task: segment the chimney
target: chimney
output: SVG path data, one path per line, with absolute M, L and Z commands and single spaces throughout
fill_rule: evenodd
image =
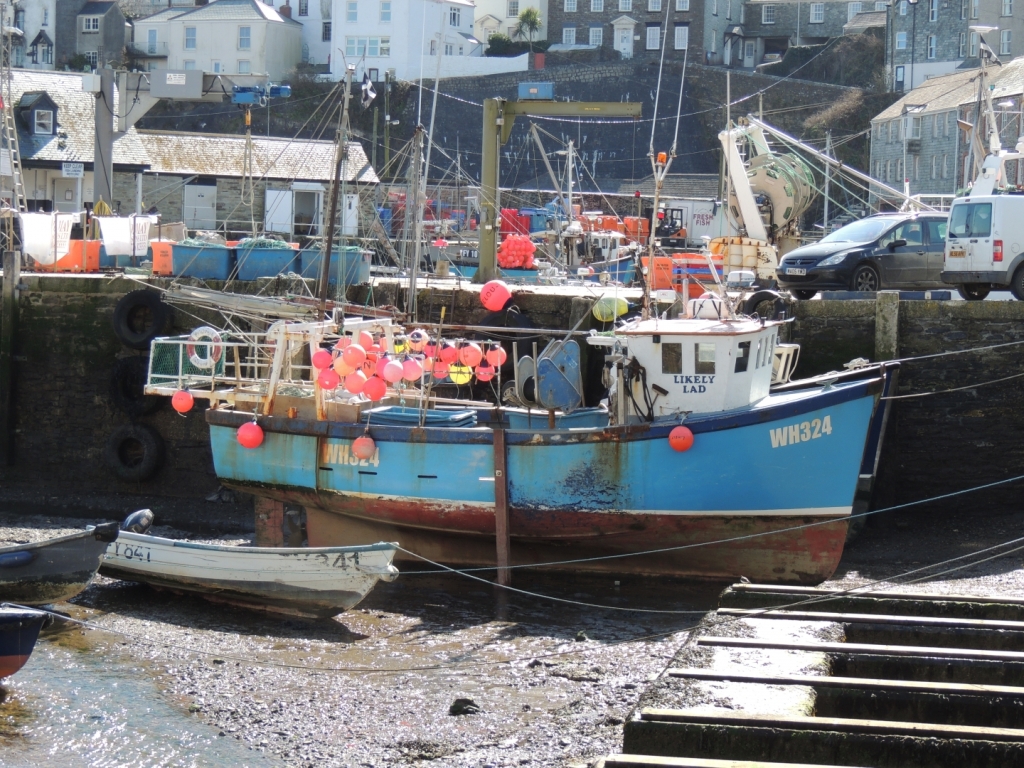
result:
M 285 0 L 285 5 L 279 8 L 279 12 L 283 17 L 288 18 L 292 18 L 292 10 L 290 6 L 290 0 Z

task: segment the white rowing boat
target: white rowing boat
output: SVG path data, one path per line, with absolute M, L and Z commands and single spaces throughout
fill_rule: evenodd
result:
M 211 600 L 276 613 L 312 618 L 324 618 L 333 616 L 357 605 L 380 580 L 393 581 L 399 572 L 392 564 L 397 544 L 383 542 L 369 545 L 314 548 L 281 548 L 226 546 L 169 539 L 122 530 L 118 540 L 110 544 L 100 571 L 103 575 L 176 591 L 193 592 Z

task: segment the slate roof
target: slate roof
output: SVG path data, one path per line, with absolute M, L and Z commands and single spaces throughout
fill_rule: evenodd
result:
M 962 105 L 974 103 L 977 98 L 979 69 L 959 69 L 949 74 L 930 78 L 873 118 L 872 122 L 892 120 L 902 115 L 905 108 L 913 106 L 924 106 L 918 113 L 923 114 L 953 110 Z M 1008 97 L 1024 94 L 1024 57 L 1019 57 L 999 66 L 989 66 L 987 83 L 992 86 L 992 98 L 994 102 Z
M 173 7 L 165 8 L 148 16 L 135 19 L 134 23 L 146 22 L 159 20 L 164 21 L 169 20 L 191 10 L 189 7 L 179 7 Z
M 227 177 L 241 177 L 246 137 L 236 135 L 163 132 L 140 130 L 139 135 L 151 162 L 150 172 L 174 174 Z M 334 142 L 253 137 L 253 153 L 252 164 L 254 176 L 277 179 L 332 182 L 333 178 Z M 359 142 L 350 142 L 349 156 L 342 169 L 343 177 L 347 182 L 377 183 L 378 179 Z
M 101 2 L 96 1 L 86 3 L 79 12 L 79 16 L 101 16 L 106 14 L 115 4 L 115 2 Z
M 11 74 L 12 99 L 15 105 L 28 106 L 21 102 L 22 95 L 45 92 L 57 106 L 57 135 L 34 136 L 17 120 L 20 153 L 25 164 L 40 163 L 79 162 L 93 163 L 95 96 L 81 90 L 82 73 L 73 73 L 12 69 Z M 147 166 L 150 162 L 136 131 L 133 128 L 115 141 L 113 159 L 115 166 Z
M 301 22 L 283 16 L 274 8 L 256 0 L 215 0 L 209 4 L 186 10 L 175 18 L 188 16 L 190 21 L 215 20 L 264 20 L 296 24 Z
M 718 174 L 671 173 L 666 176 L 661 194 L 661 198 L 682 198 L 717 199 L 719 192 L 719 178 Z M 632 194 L 639 189 L 644 196 L 649 197 L 654 194 L 654 183 L 653 176 L 649 176 L 637 182 L 625 181 L 619 186 L 618 193 L 628 195 Z

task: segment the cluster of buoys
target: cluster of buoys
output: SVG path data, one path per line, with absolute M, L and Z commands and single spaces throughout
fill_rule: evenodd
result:
M 536 250 L 536 246 L 527 235 L 509 235 L 500 245 L 497 252 L 497 260 L 499 267 L 506 269 L 516 268 L 535 269 L 533 254 Z

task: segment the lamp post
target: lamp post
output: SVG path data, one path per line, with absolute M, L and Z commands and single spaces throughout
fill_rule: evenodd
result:
M 911 52 L 910 83 L 909 91 L 914 89 L 914 66 L 916 58 L 916 10 L 919 0 L 906 0 L 912 7 L 912 29 Z

